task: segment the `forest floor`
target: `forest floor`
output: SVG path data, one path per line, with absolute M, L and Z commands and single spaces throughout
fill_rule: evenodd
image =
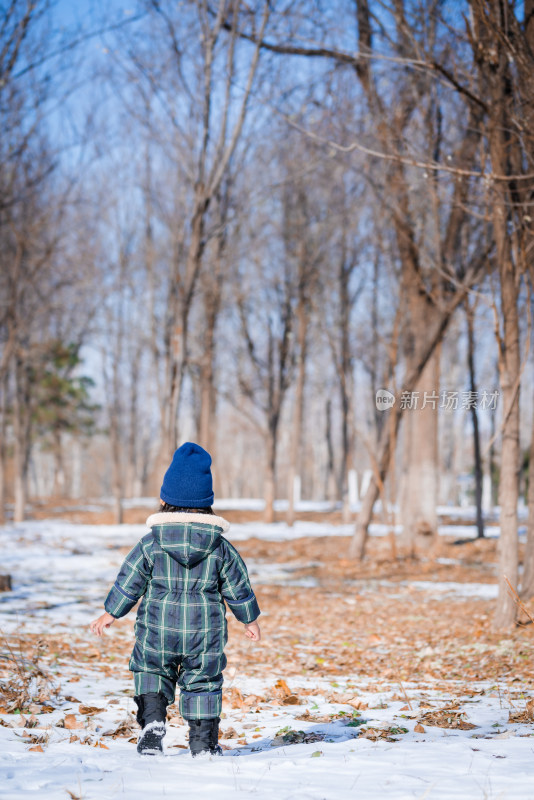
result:
M 388 537 L 371 537 L 368 560 L 361 566 L 348 559 L 348 530 L 315 518 L 315 522 L 301 522 L 292 530 L 280 523 L 270 526 L 240 520 L 229 533 L 247 562 L 261 608 L 262 643 L 252 644 L 230 614 L 221 739 L 223 758 L 191 759 L 186 748 L 186 727 L 176 705 L 170 708 L 165 757 L 143 758 L 136 755 L 133 687 L 127 664 L 133 638 L 133 614 L 115 623 L 101 641 L 90 634 L 87 623 L 100 613 L 102 601 L 128 548 L 147 530 L 141 525 L 81 524 L 79 520 L 45 519 L 0 529 L 2 570 L 13 575 L 13 591 L 1 594 L 0 796 L 12 800 L 25 797 L 141 800 L 171 796 L 225 800 L 241 796 L 265 800 L 322 800 L 370 798 L 534 798 L 534 625 L 521 626 L 505 635 L 492 632 L 491 620 L 495 602 L 496 538 L 455 545 L 453 536 L 442 535 L 434 551 L 419 559 L 393 560 Z

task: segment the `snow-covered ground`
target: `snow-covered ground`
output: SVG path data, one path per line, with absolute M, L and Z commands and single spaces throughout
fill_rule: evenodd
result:
M 48 733 L 50 738 L 44 752 L 32 751 L 22 737 L 23 728 L 0 728 L 0 796 L 9 800 L 32 797 L 48 800 L 71 797 L 99 800 L 124 797 L 133 800 L 173 797 L 226 800 L 247 796 L 256 800 L 350 800 L 425 798 L 448 800 L 454 798 L 527 800 L 534 797 L 532 782 L 533 739 L 525 734 L 525 726 L 507 724 L 508 710 L 501 706 L 497 692 L 466 705 L 469 718 L 477 727 L 466 731 L 427 727 L 417 734 L 411 712 L 401 711 L 405 701 L 391 701 L 392 690 L 359 691 L 357 680 L 344 681 L 370 709 L 361 712 L 362 725 L 354 728 L 341 721 L 313 723 L 295 720 L 305 706 L 261 707 L 248 713 L 225 709 L 221 730 L 234 729 L 241 744 L 223 752 L 223 757 L 192 759 L 185 748 L 185 725 L 170 723 L 165 741 L 165 755 L 150 759 L 137 756 L 134 743 L 106 736 L 131 712 L 133 702 L 123 694 L 129 682 L 110 679 L 84 669 L 78 671 L 79 682 L 64 685 L 85 705 L 103 707 L 103 711 L 87 718 L 76 715 L 83 729 L 66 730 L 53 724 L 76 712 L 79 704 L 66 702 L 60 711 L 39 716 L 38 727 L 30 729 L 32 734 Z M 330 687 L 315 681 L 305 703 L 313 715 L 335 715 L 342 706 L 325 702 L 324 697 Z M 363 728 L 390 729 L 392 741 L 356 738 Z M 439 705 L 444 700 L 438 692 L 405 687 L 408 694 Z M 238 683 L 243 694 L 262 692 L 263 686 L 242 678 Z M 297 732 L 303 743 L 278 743 L 287 728 Z M 345 689 L 338 680 L 336 692 Z M 301 687 L 305 681 L 289 681 Z M 71 742 L 74 733 L 81 741 Z
M 125 663 L 77 662 L 64 656 L 49 665 L 52 678 L 61 683 L 61 691 L 51 709 L 34 708 L 32 717 L 0 713 L 0 797 L 12 800 L 22 798 L 104 800 L 123 797 L 132 800 L 179 797 L 185 800 L 230 800 L 240 796 L 263 800 L 441 799 L 534 800 L 534 740 L 531 725 L 509 723 L 509 710 L 523 710 L 526 700 L 516 683 L 512 700 L 506 687 L 487 682 L 478 683 L 459 699 L 463 719 L 477 726 L 467 729 L 436 727 L 425 722 L 415 730 L 420 714 L 447 706 L 452 700 L 442 687 L 423 681 L 408 685 L 362 682 L 357 674 L 336 675 L 334 684 L 325 678 L 295 677 L 286 681 L 299 703 L 285 705 L 267 700 L 276 681 L 285 676 L 265 663 L 265 680 L 247 677 L 241 669 L 227 676 L 227 686 L 258 698 L 250 705 L 238 707 L 226 700 L 221 727 L 227 737 L 221 741 L 228 747 L 221 758 L 192 759 L 184 748 L 186 729 L 180 721 L 170 719 L 163 757 L 139 758 L 133 742 L 108 735 L 125 721 L 132 723 L 132 687 Z M 33 633 L 85 637 L 88 651 L 97 644 L 86 626 L 100 612 L 102 601 L 123 557 L 118 548 L 130 545 L 145 532 L 144 526 L 90 526 L 43 520 L 0 529 L 1 570 L 13 575 L 13 592 L 0 594 L 0 629 L 3 634 Z M 338 527 L 301 522 L 293 532 L 282 526 L 234 525 L 228 537 L 236 541 L 250 535 L 273 539 L 341 532 Z M 410 585 L 414 591 L 444 594 L 461 591 L 488 598 L 494 591 L 493 585 L 420 582 Z M 251 562 L 255 584 L 291 584 L 292 570 L 283 565 Z M 105 642 L 124 643 L 127 630 L 112 627 Z M 256 646 L 258 661 L 262 659 L 261 644 Z M 362 709 L 355 713 L 354 697 Z M 90 714 L 79 708 L 92 707 Z

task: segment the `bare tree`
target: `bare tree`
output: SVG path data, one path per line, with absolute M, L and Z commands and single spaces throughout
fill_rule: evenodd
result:
M 531 134 L 534 117 L 532 102 L 531 77 L 534 66 L 534 26 L 531 19 L 533 4 L 525 8 L 528 27 L 520 23 L 509 3 L 504 0 L 472 0 L 472 27 L 469 31 L 478 78 L 480 96 L 488 97 L 486 137 L 488 154 L 494 175 L 498 176 L 491 188 L 492 228 L 496 251 L 496 266 L 499 279 L 499 309 L 495 306 L 496 328 L 499 356 L 499 369 L 503 408 L 501 464 L 501 473 L 499 489 L 500 531 L 499 596 L 494 624 L 497 629 L 510 626 L 515 619 L 516 607 L 508 589 L 507 580 L 516 588 L 518 582 L 518 531 L 517 506 L 519 495 L 520 450 L 519 443 L 519 388 L 521 377 L 521 365 L 519 331 L 519 301 L 522 278 L 529 262 L 534 233 L 528 208 L 534 182 L 532 175 L 534 164 L 534 141 Z M 518 69 L 512 69 L 511 58 L 518 60 Z
M 308 364 L 310 331 L 314 304 L 313 299 L 317 291 L 319 266 L 324 256 L 321 241 L 322 228 L 317 224 L 311 202 L 312 196 L 311 187 L 298 173 L 302 166 L 297 152 L 292 152 L 291 169 L 298 174 L 295 178 L 288 172 L 284 195 L 284 240 L 287 257 L 295 261 L 296 285 L 295 328 L 293 335 L 294 360 L 296 365 L 295 391 L 292 411 L 287 480 L 288 507 L 286 520 L 288 525 L 293 525 L 295 520 L 295 498 L 296 480 L 301 486 L 301 461 L 306 373 Z
M 355 401 L 354 382 L 354 370 L 355 354 L 353 324 L 353 315 L 356 304 L 364 286 L 364 281 L 361 276 L 355 286 L 355 280 L 360 264 L 359 251 L 363 250 L 362 241 L 352 232 L 359 227 L 354 215 L 350 215 L 349 210 L 351 206 L 358 208 L 362 203 L 361 191 L 352 197 L 343 197 L 340 201 L 336 230 L 338 240 L 331 256 L 335 267 L 330 269 L 324 281 L 329 290 L 324 293 L 326 306 L 328 294 L 334 295 L 331 300 L 332 309 L 324 313 L 324 325 L 339 392 L 341 419 L 341 447 L 338 478 L 338 489 L 342 504 L 343 519 L 346 523 L 349 518 L 348 474 L 353 465 L 354 437 L 354 415 L 353 410 Z
M 294 303 L 296 292 L 295 283 L 287 260 L 282 264 L 283 276 L 264 267 L 256 256 L 254 260 L 254 274 L 247 280 L 241 275 L 237 287 L 237 302 L 243 339 L 242 352 L 237 356 L 238 384 L 245 404 L 243 408 L 262 433 L 266 450 L 264 489 L 265 505 L 265 522 L 274 521 L 274 506 L 276 483 L 277 454 L 282 407 L 291 382 L 294 364 L 293 351 Z
M 152 0 L 146 4 L 149 22 L 158 44 L 145 54 L 142 48 L 130 49 L 133 67 L 146 90 L 158 93 L 166 124 L 171 126 L 174 136 L 174 149 L 190 191 L 185 206 L 186 222 L 177 238 L 170 271 L 163 354 L 166 363 L 162 396 L 162 460 L 166 462 L 178 443 L 178 415 L 189 358 L 190 319 L 196 289 L 210 232 L 207 228 L 208 213 L 221 188 L 242 134 L 259 61 L 260 47 L 243 46 L 238 34 L 241 13 L 245 13 L 244 4 L 237 0 L 229 4 L 220 0 L 214 11 L 205 0 L 191 0 L 185 9 Z M 269 3 L 263 2 L 257 14 L 262 37 L 269 17 Z M 183 29 L 188 27 L 188 44 L 184 51 Z M 185 70 L 183 60 L 187 55 L 191 69 Z M 181 111 L 184 102 L 189 106 L 186 118 Z M 154 58 L 159 51 L 163 56 L 163 65 Z M 243 86 L 241 93 L 236 91 L 236 83 Z

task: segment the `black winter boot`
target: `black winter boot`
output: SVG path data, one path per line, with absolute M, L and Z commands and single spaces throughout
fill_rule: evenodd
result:
M 220 718 L 212 719 L 188 720 L 189 730 L 189 744 L 191 755 L 194 757 L 201 754 L 208 753 L 212 755 L 222 755 L 222 749 L 218 744 L 218 733 Z
M 138 707 L 137 720 L 143 729 L 139 737 L 137 747 L 138 753 L 145 755 L 156 755 L 163 751 L 162 741 L 166 731 L 165 726 L 166 712 L 168 701 L 164 694 L 160 692 L 156 693 L 153 692 L 133 697 Z

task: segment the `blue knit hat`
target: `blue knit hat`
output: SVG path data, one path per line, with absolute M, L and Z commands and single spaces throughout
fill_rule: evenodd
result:
M 206 508 L 211 506 L 214 500 L 214 496 L 212 484 L 211 466 L 212 460 L 210 454 L 196 443 L 186 442 L 175 451 L 171 464 L 164 476 L 160 496 L 163 501 L 174 506 L 186 508 Z

